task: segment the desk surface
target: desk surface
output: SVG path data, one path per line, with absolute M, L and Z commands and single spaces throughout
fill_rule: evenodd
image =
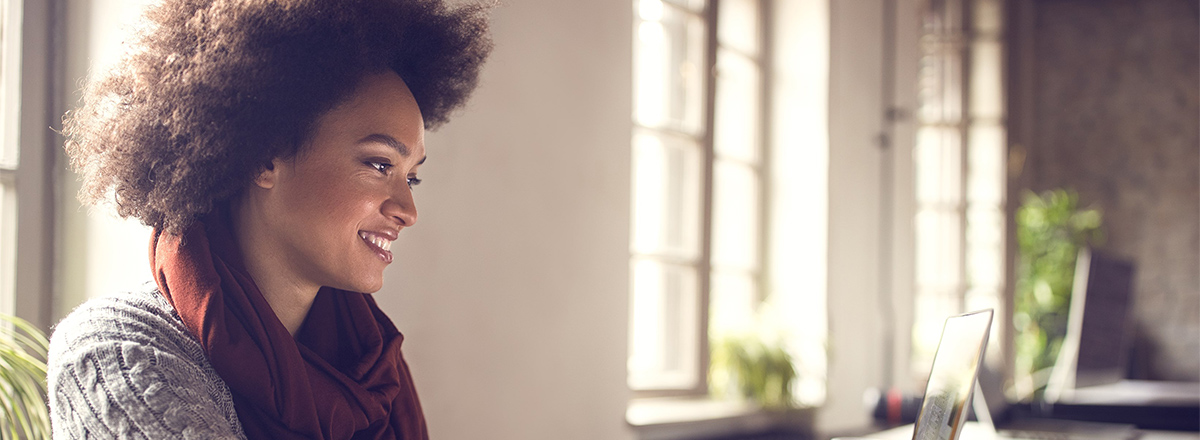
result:
M 1142 435 L 1138 440 L 1195 440 L 1200 439 L 1200 432 L 1161 431 L 1147 430 L 1141 430 Z M 868 439 L 883 440 L 911 440 L 913 435 L 913 425 L 909 424 L 871 435 Z M 995 438 L 993 434 L 975 422 L 967 422 L 959 438 L 963 440 L 983 440 Z

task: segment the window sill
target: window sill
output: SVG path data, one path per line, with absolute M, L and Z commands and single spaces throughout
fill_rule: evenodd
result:
M 699 397 L 695 398 L 652 398 L 632 400 L 627 407 L 626 421 L 633 429 L 638 440 L 671 440 L 728 437 L 769 432 L 783 432 L 803 434 L 812 432 L 813 408 L 800 408 L 784 410 L 768 410 L 751 403 L 727 401 Z

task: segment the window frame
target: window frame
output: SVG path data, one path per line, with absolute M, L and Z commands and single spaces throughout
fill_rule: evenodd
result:
M 634 398 L 677 397 L 703 397 L 709 393 L 707 376 L 710 363 L 710 325 L 712 292 L 714 217 L 714 188 L 715 170 L 718 159 L 715 142 L 717 103 L 717 71 L 718 53 L 724 47 L 719 38 L 721 0 L 705 0 L 702 14 L 676 4 L 677 0 L 663 0 L 664 7 L 681 10 L 700 18 L 705 26 L 702 56 L 702 82 L 700 127 L 696 135 L 670 128 L 647 126 L 638 120 L 636 110 L 632 111 L 634 131 L 651 131 L 673 136 L 686 136 L 697 142 L 701 154 L 698 247 L 697 259 L 691 267 L 695 270 L 698 307 L 695 315 L 697 352 L 692 360 L 696 367 L 694 382 L 688 387 L 637 387 L 629 383 Z M 770 127 L 772 104 L 770 97 L 772 48 L 770 10 L 772 2 L 768 0 L 752 0 L 757 5 L 756 34 L 759 48 L 757 56 L 737 52 L 737 56 L 745 56 L 756 66 L 759 85 L 756 98 L 759 116 L 753 128 L 758 134 L 757 164 L 752 164 L 758 185 L 757 233 L 754 252 L 759 266 L 753 275 L 756 283 L 755 296 L 756 305 L 766 298 L 768 290 L 770 249 L 766 245 L 770 231 L 771 169 L 770 155 L 771 149 Z M 655 256 L 639 253 L 631 244 L 630 263 L 638 259 L 657 259 L 663 262 L 679 262 Z M 638 16 L 639 0 L 633 0 L 635 58 L 638 48 L 637 27 L 642 21 Z M 634 308 L 633 293 L 631 287 L 631 314 Z M 636 83 L 637 68 L 635 63 L 634 74 Z M 639 188 L 632 186 L 632 194 Z M 631 327 L 631 352 L 633 332 Z
M 952 73 L 956 89 L 946 94 L 946 78 L 934 86 L 940 90 L 938 116 L 928 119 L 919 103 L 915 121 L 918 133 L 924 130 L 953 130 L 958 140 L 953 154 L 957 154 L 955 192 L 957 198 L 947 207 L 928 206 L 943 204 L 941 200 L 931 203 L 921 201 L 921 140 L 914 143 L 914 254 L 913 330 L 909 367 L 913 378 L 926 376 L 933 352 L 919 353 L 920 345 L 936 347 L 936 338 L 921 342 L 918 328 L 924 323 L 926 328 L 940 327 L 942 316 L 927 316 L 925 320 L 919 319 L 922 301 L 952 300 L 954 314 L 980 308 L 980 303 L 996 308 L 997 324 L 993 326 L 986 363 L 992 368 L 1006 371 L 1009 357 L 1011 336 L 1010 268 L 1006 262 L 1012 251 L 1008 243 L 1010 226 L 1007 181 L 1007 105 L 1005 101 L 1008 12 L 1005 0 L 943 0 L 924 4 L 922 13 L 939 23 L 935 29 L 923 28 L 921 32 L 922 45 L 938 46 L 933 49 L 921 48 L 920 57 L 943 63 L 952 58 L 953 68 L 943 69 L 941 74 Z M 920 231 L 920 214 L 933 212 L 952 215 L 956 223 L 953 268 L 933 268 L 940 271 L 953 270 L 957 282 L 943 287 L 947 293 L 928 295 L 939 286 L 923 286 L 921 274 L 923 269 L 920 252 L 924 239 Z M 986 203 L 974 198 L 972 183 L 979 172 L 972 161 L 981 140 L 973 138 L 978 128 L 993 128 L 999 135 L 999 158 L 992 165 L 999 191 L 994 206 L 981 206 Z M 994 242 L 995 283 L 980 287 L 971 270 L 984 245 L 974 243 L 972 213 L 989 209 L 988 214 L 1000 215 L 998 237 Z M 998 47 L 995 77 L 998 87 L 995 114 L 984 116 L 974 102 L 979 100 L 977 85 L 975 47 L 982 43 L 991 43 Z M 991 2 L 995 29 L 983 29 L 977 6 Z M 948 103 L 957 108 L 948 118 L 944 109 Z M 919 84 L 928 81 L 923 72 L 918 77 Z M 989 290 L 991 295 L 978 295 L 978 290 Z
M 24 0 L 9 0 L 4 3 L 5 13 L 3 48 L 5 55 L 3 85 L 9 91 L 15 86 L 17 93 L 5 96 L 5 109 L 0 113 L 5 133 L 3 140 L 6 148 L 15 148 L 18 156 L 16 163 L 6 166 L 0 174 L 11 183 L 12 193 L 16 196 L 15 215 L 10 219 L 13 223 L 3 225 L 12 235 L 13 241 L 4 240 L 7 251 L 12 252 L 11 268 L 14 277 L 2 279 L 7 284 L 0 289 L 12 289 L 0 296 L 0 311 L 13 314 L 29 321 L 44 331 L 49 329 L 53 319 L 53 262 L 56 251 L 54 237 L 55 224 L 54 209 L 57 187 L 55 181 L 60 145 L 58 133 L 61 129 L 56 85 L 61 82 L 58 58 L 63 54 L 57 49 L 61 34 L 58 17 L 63 3 L 59 0 L 28 1 Z

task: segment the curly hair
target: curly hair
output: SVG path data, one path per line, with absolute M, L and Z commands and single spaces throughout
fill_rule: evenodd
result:
M 64 117 L 65 145 L 73 167 L 82 175 L 80 199 L 86 203 L 114 202 L 118 215 L 137 218 L 147 225 L 177 235 L 217 204 L 238 195 L 273 158 L 294 156 L 309 137 L 318 117 L 346 99 L 366 75 L 392 69 L 406 82 L 417 102 L 428 130 L 444 124 L 452 111 L 462 106 L 477 84 L 480 69 L 491 48 L 484 5 L 448 6 L 440 0 L 166 0 L 146 12 L 147 23 L 120 64 L 85 88 L 82 106 Z

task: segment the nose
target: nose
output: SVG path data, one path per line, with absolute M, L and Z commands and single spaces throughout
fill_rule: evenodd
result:
M 417 212 L 415 204 L 415 200 L 411 188 L 405 183 L 393 193 L 383 204 L 381 208 L 382 214 L 396 221 L 402 227 L 411 227 L 416 223 L 417 217 Z

